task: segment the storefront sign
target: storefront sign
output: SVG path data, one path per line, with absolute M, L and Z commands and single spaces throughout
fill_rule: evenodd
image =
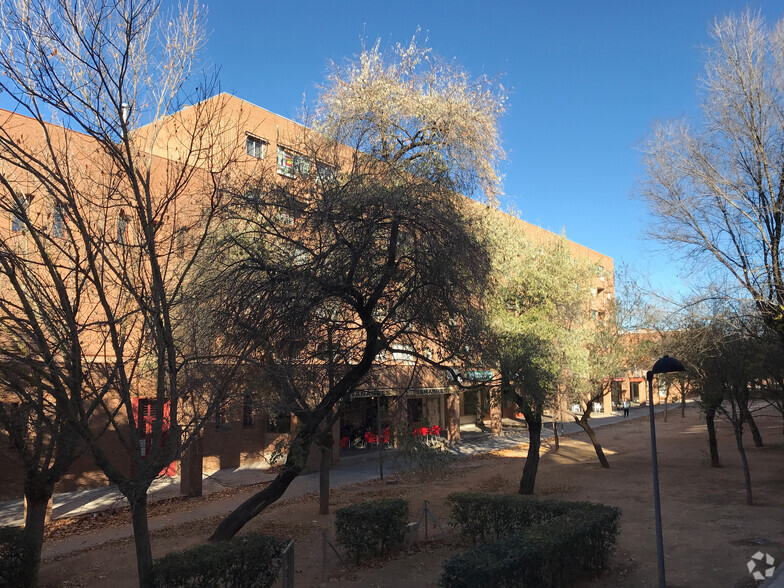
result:
M 447 393 L 447 388 L 427 388 L 411 389 L 407 391 L 396 389 L 372 390 L 360 390 L 351 394 L 350 399 L 373 398 L 377 396 L 388 397 L 400 396 L 404 394 L 409 397 L 439 396 Z
M 466 379 L 473 381 L 477 381 L 482 382 L 491 380 L 493 377 L 493 372 L 488 370 L 478 370 L 474 371 L 466 371 Z
M 388 390 L 359 390 L 351 394 L 350 399 L 369 398 L 373 398 L 377 396 L 387 397 L 398 396 L 399 392 L 395 390 L 386 389 Z
M 436 396 L 440 396 L 448 392 L 446 388 L 423 388 L 421 389 L 413 389 L 408 391 L 407 395 L 411 397 Z

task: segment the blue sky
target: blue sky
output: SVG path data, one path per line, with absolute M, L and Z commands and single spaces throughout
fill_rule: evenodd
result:
M 503 142 L 509 156 L 503 165 L 505 194 L 501 207 L 513 207 L 525 220 L 556 232 L 565 231 L 568 237 L 651 276 L 656 287 L 680 291 L 678 268 L 658 243 L 645 238 L 647 215 L 644 203 L 631 198 L 641 169 L 638 146 L 656 119 L 697 116 L 698 77 L 702 71 L 702 47 L 709 43 L 708 28 L 715 18 L 750 7 L 774 23 L 784 16 L 782 0 L 575 0 L 531 1 L 401 0 L 393 3 L 364 0 L 305 1 L 213 0 L 207 3 L 208 43 L 205 57 L 220 70 L 221 89 L 282 115 L 296 119 L 304 102 L 313 103 L 331 60 L 339 62 L 360 52 L 363 40 L 370 46 L 379 37 L 382 44 L 407 43 L 416 32 L 437 54 L 457 61 L 472 74 L 501 75 L 504 86 L 512 89 L 507 112 L 501 121 Z M 175 0 L 163 0 L 165 6 L 176 6 Z
M 761 10 L 771 24 L 779 20 L 784 12 L 781 2 L 712 0 L 525 2 L 412 1 L 254 2 L 227 0 L 208 4 L 209 58 L 220 67 L 222 88 L 281 115 L 296 118 L 303 101 L 314 101 L 330 60 L 340 61 L 359 52 L 363 38 L 370 45 L 379 37 L 383 43 L 407 42 L 418 28 L 436 53 L 459 61 L 471 74 L 503 74 L 503 84 L 513 91 L 501 127 L 506 150 L 504 206 L 513 205 L 524 219 L 554 231 L 564 230 L 569 238 L 653 275 L 655 284 L 674 288 L 679 275 L 660 246 L 645 239 L 646 211 L 643 203 L 631 198 L 641 167 L 637 149 L 654 120 L 698 115 L 696 92 L 702 68 L 702 47 L 709 42 L 708 29 L 714 18 L 749 7 Z

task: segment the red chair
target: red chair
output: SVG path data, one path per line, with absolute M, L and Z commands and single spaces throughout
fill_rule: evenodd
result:
M 427 427 L 423 427 L 421 428 L 420 429 L 420 434 L 424 439 L 426 443 L 429 443 L 430 439 L 429 437 L 430 433 L 430 429 Z
M 373 444 L 378 444 L 379 437 L 378 436 L 374 431 L 369 431 L 365 433 L 365 438 L 368 443 Z
M 390 430 L 388 426 L 385 430 L 381 439 L 381 443 L 388 444 L 390 439 Z
M 349 443 L 349 438 L 348 436 L 344 436 L 340 438 L 340 449 L 348 447 Z
M 430 434 L 437 437 L 440 436 L 440 426 L 438 425 L 434 425 L 430 427 Z

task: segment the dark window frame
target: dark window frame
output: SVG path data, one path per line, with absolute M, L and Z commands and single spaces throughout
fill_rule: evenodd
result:
M 23 194 L 17 194 L 19 202 L 14 203 L 11 220 L 11 232 L 22 232 L 26 230 L 25 218 L 26 218 L 29 210 L 30 202 L 30 198 L 27 194 L 21 193 Z
M 269 142 L 260 138 L 249 134 L 246 137 L 246 153 L 250 156 L 262 160 L 265 158 L 266 152 Z

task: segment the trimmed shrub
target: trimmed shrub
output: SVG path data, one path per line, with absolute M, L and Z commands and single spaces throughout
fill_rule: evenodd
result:
M 452 557 L 444 563 L 440 584 L 447 588 L 475 588 L 484 586 L 503 587 L 540 587 L 565 585 L 570 566 L 570 559 L 561 559 L 563 552 L 555 537 L 548 533 L 543 526 L 538 526 L 497 542 L 480 544 L 463 554 Z
M 568 532 L 571 528 L 571 533 L 567 533 L 577 547 L 573 552 L 573 563 L 578 565 L 585 572 L 592 574 L 598 574 L 606 567 L 608 559 L 614 550 L 619 528 L 621 513 L 619 508 L 596 504 L 591 504 L 591 508 L 586 510 L 578 509 L 567 514 L 565 521 L 569 526 Z
M 379 555 L 403 540 L 406 530 L 409 514 L 409 508 L 407 500 L 386 498 L 355 504 L 336 510 L 336 540 L 346 551 L 358 561 L 364 557 Z
M 445 502 L 452 507 L 450 526 L 458 530 L 461 535 L 472 540 L 475 545 L 478 539 L 484 542 L 497 540 L 521 531 L 531 526 L 565 513 L 581 505 L 589 505 L 589 503 L 574 503 L 552 500 L 544 500 L 518 495 L 470 492 L 457 492 L 449 495 Z
M 281 556 L 287 541 L 259 534 L 248 534 L 226 541 L 198 546 L 188 550 L 169 554 L 153 563 L 152 586 L 162 588 L 170 588 L 212 586 L 243 586 L 265 588 L 272 586 L 276 579 L 282 562 Z
M 599 504 L 549 501 L 541 501 L 544 511 L 566 510 L 561 514 L 543 519 L 527 528 L 494 543 L 481 544 L 462 554 L 445 561 L 440 583 L 447 588 L 464 588 L 482 586 L 517 587 L 528 586 L 569 586 L 584 576 L 599 573 L 604 567 L 616 541 L 620 515 L 620 509 Z M 524 499 L 530 505 L 536 506 L 536 499 Z
M 0 587 L 11 586 L 17 587 L 30 585 L 33 571 L 35 566 L 33 549 L 29 548 L 26 541 L 23 528 L 19 527 L 0 527 Z

